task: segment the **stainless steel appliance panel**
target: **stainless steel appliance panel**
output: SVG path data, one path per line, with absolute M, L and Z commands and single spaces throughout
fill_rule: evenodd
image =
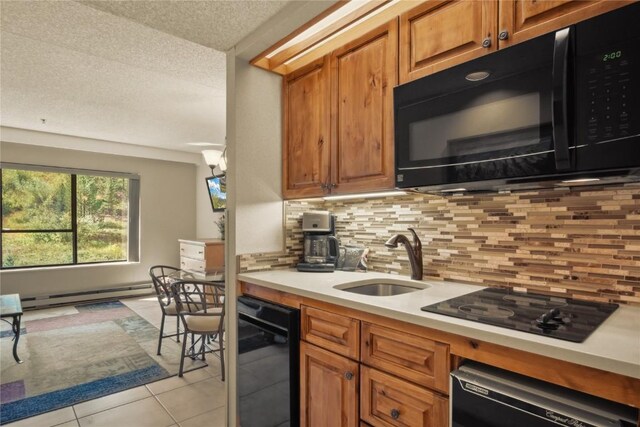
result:
M 589 427 L 635 427 L 638 414 L 637 409 L 513 373 L 477 363 L 468 362 L 457 370 L 451 373 L 451 389 L 450 403 L 452 427 L 542 427 L 546 426 Z

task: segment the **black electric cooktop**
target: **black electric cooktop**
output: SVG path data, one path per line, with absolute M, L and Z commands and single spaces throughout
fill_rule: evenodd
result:
M 487 288 L 482 290 L 424 307 L 421 310 L 497 326 L 574 342 L 582 342 L 603 322 L 618 308 L 618 304 L 599 303 L 520 292 L 499 288 Z

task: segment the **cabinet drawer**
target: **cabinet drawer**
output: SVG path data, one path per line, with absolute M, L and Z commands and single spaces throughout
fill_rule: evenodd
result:
M 398 426 L 404 427 L 408 426 L 415 427 L 436 427 L 448 425 L 448 400 L 436 393 L 371 368 L 361 366 L 361 393 L 360 397 L 361 419 L 373 426 L 391 427 Z
M 200 260 L 188 258 L 183 256 L 181 259 L 181 269 L 186 270 L 204 273 L 205 271 L 205 260 Z
M 423 386 L 435 389 L 448 395 L 449 377 L 449 346 L 445 344 L 422 337 L 363 322 L 362 327 L 362 334 L 361 359 L 364 364 L 378 368 Z
M 358 320 L 348 317 L 302 305 L 302 339 L 306 341 L 327 349 L 355 360 L 359 357 L 360 326 Z
M 181 243 L 180 246 L 180 257 L 188 257 L 193 259 L 204 260 L 205 258 L 205 246 L 196 245 Z

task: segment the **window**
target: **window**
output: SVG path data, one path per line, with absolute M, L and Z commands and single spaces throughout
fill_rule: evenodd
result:
M 2 164 L 0 177 L 2 214 L 1 244 L 0 249 L 3 269 L 14 268 L 138 260 L 138 210 L 139 178 L 134 175 L 78 170 L 65 170 L 54 168 Z

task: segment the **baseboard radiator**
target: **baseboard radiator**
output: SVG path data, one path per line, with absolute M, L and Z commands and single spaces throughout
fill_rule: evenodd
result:
M 154 292 L 151 283 L 140 283 L 126 286 L 105 289 L 48 295 L 32 297 L 26 297 L 21 299 L 23 308 L 36 308 L 40 307 L 62 305 L 79 302 L 119 298 L 123 298 L 135 296 L 152 295 Z

